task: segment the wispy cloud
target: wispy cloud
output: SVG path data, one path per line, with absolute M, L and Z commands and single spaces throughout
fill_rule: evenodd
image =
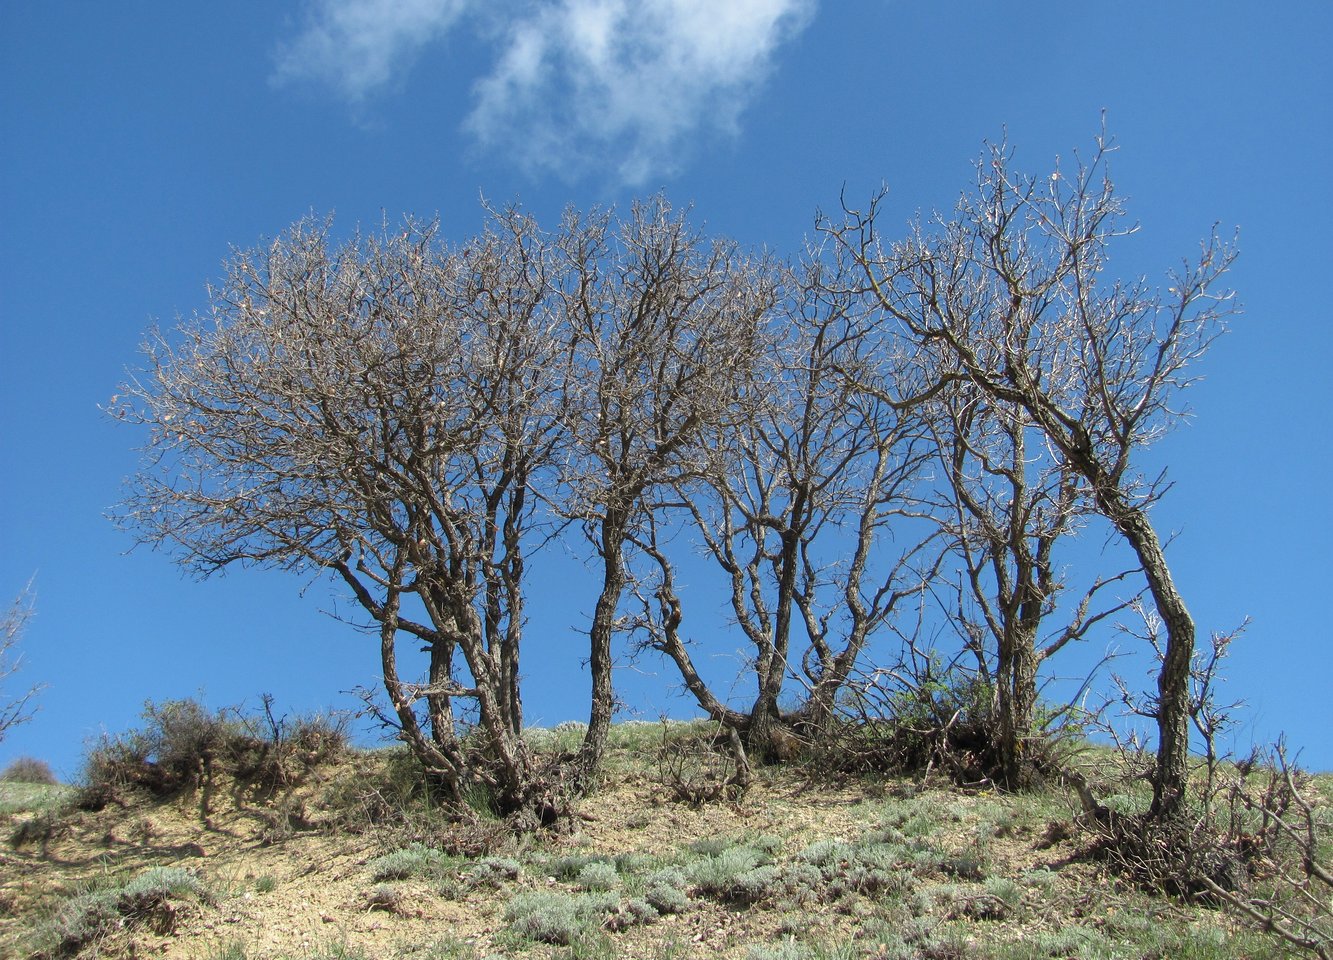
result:
M 769 73 L 778 47 L 805 28 L 819 0 L 319 0 L 306 30 L 280 54 L 278 77 L 312 79 L 330 84 L 355 103 L 381 90 L 433 40 L 443 35 L 469 8 L 496 25 L 494 62 L 474 86 L 474 100 L 464 126 L 485 152 L 502 154 L 533 172 L 552 172 L 564 176 L 608 169 L 629 185 L 677 170 L 702 140 L 736 132 L 742 114 Z
M 411 64 L 426 46 L 446 33 L 469 4 L 470 0 L 314 0 L 309 10 L 308 20 L 298 37 L 278 50 L 275 79 L 279 81 L 314 81 L 330 85 L 351 102 L 359 103 L 382 90 Z

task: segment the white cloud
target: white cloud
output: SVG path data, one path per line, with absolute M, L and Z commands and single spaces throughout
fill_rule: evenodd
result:
M 355 104 L 386 88 L 430 43 L 444 35 L 466 11 L 500 26 L 493 64 L 474 87 L 474 102 L 464 127 L 488 153 L 499 153 L 531 170 L 571 174 L 607 168 L 631 185 L 677 169 L 698 141 L 711 135 L 735 133 L 742 113 L 769 72 L 776 48 L 805 28 L 819 0 L 317 0 L 305 30 L 280 53 L 276 77 L 328 83 Z
M 358 103 L 382 89 L 406 68 L 430 42 L 444 35 L 469 4 L 469 0 L 315 0 L 310 9 L 308 22 L 298 38 L 278 51 L 275 79 L 279 81 L 310 80 L 330 84 L 351 102 Z
M 632 185 L 675 169 L 696 140 L 713 132 L 734 133 L 741 114 L 768 73 L 775 49 L 806 26 L 817 0 L 549 0 L 509 29 L 505 50 L 493 71 L 476 85 L 476 104 L 466 124 L 484 146 L 504 151 L 530 168 L 569 172 L 610 163 L 621 178 Z

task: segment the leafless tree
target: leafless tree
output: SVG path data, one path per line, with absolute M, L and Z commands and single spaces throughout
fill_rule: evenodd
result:
M 20 693 L 2 689 L 11 682 L 22 666 L 22 660 L 18 648 L 33 613 L 30 584 L 14 601 L 0 619 L 0 742 L 4 739 L 11 728 L 30 719 L 34 710 L 33 699 L 42 689 L 41 685 L 34 685 Z
M 719 424 L 733 422 L 737 388 L 753 361 L 763 320 L 773 301 L 771 271 L 766 263 L 746 256 L 733 242 L 703 239 L 661 196 L 635 205 L 617 231 L 606 216 L 568 220 L 565 231 L 569 280 L 562 288 L 563 312 L 573 346 L 573 363 L 565 387 L 565 422 L 571 452 L 566 464 L 567 512 L 579 521 L 601 564 L 601 586 L 589 631 L 592 690 L 590 721 L 580 758 L 583 771 L 592 772 L 600 761 L 614 707 L 612 676 L 614 639 L 632 620 L 621 610 L 628 584 L 635 578 L 627 554 L 653 514 L 654 493 L 698 472 L 706 456 L 704 441 Z
M 784 755 L 792 728 L 818 725 L 833 713 L 837 695 L 866 646 L 904 599 L 919 594 L 928 575 L 915 567 L 932 533 L 919 522 L 916 486 L 928 449 L 921 419 L 859 385 L 875 378 L 907 375 L 882 349 L 860 304 L 834 276 L 846 265 L 813 258 L 787 275 L 785 296 L 774 312 L 762 354 L 741 397 L 744 416 L 715 437 L 706 471 L 675 486 L 698 539 L 724 575 L 731 615 L 753 651 L 748 667 L 756 686 L 754 700 L 745 711 L 728 707 L 700 676 L 681 631 L 682 612 L 670 558 L 655 538 L 644 548 L 659 564 L 650 642 L 674 662 L 697 701 L 709 715 L 742 733 L 749 752 L 771 759 Z M 778 701 L 792 686 L 793 702 L 781 710 Z
M 989 398 L 1019 407 L 1085 485 L 1097 508 L 1134 551 L 1169 637 L 1156 698 L 1158 749 L 1151 816 L 1165 821 L 1178 815 L 1185 787 L 1189 736 L 1189 669 L 1195 637 L 1194 621 L 1176 587 L 1148 509 L 1165 489 L 1162 478 L 1145 478 L 1136 471 L 1137 456 L 1182 417 L 1181 392 L 1196 378 L 1195 367 L 1233 309 L 1231 293 L 1217 290 L 1234 257 L 1234 249 L 1214 235 L 1204 242 L 1200 256 L 1174 272 L 1165 291 L 1141 281 L 1111 282 L 1104 274 L 1111 242 L 1131 232 L 1106 167 L 1111 146 L 1103 135 L 1090 159 L 1037 178 L 1014 171 L 1010 148 L 1003 142 L 990 148 L 979 163 L 976 189 L 962 198 L 954 214 L 895 243 L 882 243 L 877 228 L 878 200 L 828 228 L 863 266 L 868 295 L 917 342 L 936 351 L 945 363 L 944 379 L 971 381 Z
M 552 462 L 559 435 L 557 402 L 564 355 L 559 312 L 549 309 L 551 244 L 532 221 L 514 211 L 495 213 L 486 232 L 454 250 L 442 246 L 431 223 L 331 246 L 328 223 L 304 221 L 268 246 L 236 254 L 221 285 L 211 291 L 211 312 L 148 340 L 146 368 L 112 400 L 115 415 L 150 428 L 142 469 L 118 517 L 144 542 L 167 548 L 202 576 L 236 564 L 336 574 L 374 624 L 380 640 L 383 681 L 400 734 L 431 774 L 456 798 L 473 779 L 489 784 L 502 810 L 531 809 L 543 803 L 524 741 L 518 683 L 524 565 L 540 517 L 530 489 Z M 473 701 L 484 746 L 480 760 L 469 757 L 453 722 L 456 698 Z M 424 680 L 403 677 L 400 662 L 404 641 L 429 654 Z
M 1033 772 L 1029 747 L 1035 735 L 1039 669 L 1046 660 L 1130 604 L 1126 599 L 1101 603 L 1096 599 L 1104 588 L 1125 581 L 1130 572 L 1095 578 L 1073 602 L 1063 595 L 1068 585 L 1057 546 L 1077 533 L 1093 506 L 1078 473 L 1048 443 L 1021 406 L 991 397 L 970 380 L 955 380 L 925 404 L 942 480 L 935 490 L 935 515 L 943 527 L 958 575 L 956 583 L 937 582 L 934 587 L 986 681 L 993 686 L 995 714 L 994 740 L 996 775 L 1008 788 L 1022 788 Z

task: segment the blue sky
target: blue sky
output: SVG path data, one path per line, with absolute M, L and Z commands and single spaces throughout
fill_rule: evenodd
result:
M 851 0 L 334 0 L 210 4 L 47 2 L 0 5 L 0 597 L 13 597 L 34 576 L 37 612 L 25 639 L 23 681 L 47 683 L 38 717 L 0 744 L 0 762 L 35 754 L 73 776 L 86 739 L 131 724 L 145 700 L 199 694 L 216 707 L 273 692 L 287 711 L 354 705 L 341 691 L 377 680 L 371 642 L 326 615 L 336 601 L 326 584 L 242 571 L 201 583 L 184 578 L 165 555 L 137 549 L 104 518 L 136 464 L 136 435 L 99 412 L 132 365 L 145 327 L 199 310 L 232 245 L 250 246 L 307 213 L 335 213 L 339 230 L 410 214 L 441 217 L 445 235 L 463 238 L 481 225 L 480 197 L 519 201 L 547 223 L 566 205 L 619 204 L 661 188 L 712 231 L 791 255 L 811 233 L 815 213 L 889 185 L 886 224 L 953 204 L 985 139 L 1007 135 L 1034 172 L 1092 142 L 1103 110 L 1121 148 L 1111 169 L 1142 231 L 1117 253 L 1121 273 L 1161 276 L 1217 224 L 1240 228 L 1241 259 L 1231 279 L 1246 310 L 1207 358 L 1189 401 L 1196 418 L 1153 449 L 1151 463 L 1168 465 L 1176 486 L 1154 514 L 1161 530 L 1179 532 L 1169 556 L 1202 631 L 1254 621 L 1233 655 L 1228 693 L 1250 701 L 1243 737 L 1268 738 L 1285 729 L 1310 766 L 1333 769 L 1330 633 L 1326 611 L 1333 519 L 1328 487 L 1333 337 L 1323 285 L 1332 252 L 1333 7 L 1325 3 L 1009 4 Z M 534 723 L 582 716 L 586 694 L 578 631 L 593 602 L 568 589 L 541 598 L 529 632 L 527 712 Z M 642 716 L 689 711 L 669 673 L 645 663 L 621 673 L 627 698 Z

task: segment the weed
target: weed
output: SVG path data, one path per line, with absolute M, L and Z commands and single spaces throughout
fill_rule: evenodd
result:
M 240 941 L 231 941 L 224 944 L 211 947 L 204 960 L 248 960 L 247 952 L 245 946 Z
M 421 953 L 411 955 L 419 960 L 478 960 L 478 955 L 475 947 L 471 944 L 453 937 L 445 937 L 428 945 Z
M 681 913 L 688 909 L 689 899 L 684 889 L 688 881 L 683 871 L 675 867 L 669 867 L 657 871 L 646 878 L 644 900 L 660 914 L 674 914 Z
M 193 699 L 145 703 L 142 726 L 117 737 L 104 737 L 86 754 L 79 805 L 95 811 L 118 799 L 126 790 L 142 789 L 159 798 L 198 787 L 221 770 L 246 783 L 269 790 L 298 782 L 309 769 L 342 753 L 347 744 L 342 722 L 322 715 L 290 722 L 272 716 L 272 699 L 265 696 L 262 720 L 231 707 L 213 713 Z
M 780 873 L 767 863 L 768 857 L 762 852 L 746 845 L 725 848 L 718 855 L 706 857 L 689 865 L 688 877 L 700 894 L 725 902 L 747 905 L 756 903 L 780 893 Z
M 606 929 L 613 931 L 621 931 L 632 927 L 650 923 L 658 919 L 659 913 L 650 903 L 643 900 L 632 898 L 622 903 L 612 911 L 605 922 Z

